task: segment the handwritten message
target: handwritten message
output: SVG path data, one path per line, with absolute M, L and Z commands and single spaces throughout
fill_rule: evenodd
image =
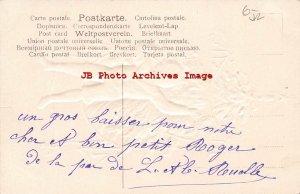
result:
M 87 118 L 77 113 L 63 113 L 55 112 L 44 118 L 37 114 L 21 113 L 15 118 L 24 127 L 13 129 L 9 137 L 10 141 L 19 145 L 28 144 L 29 149 L 22 153 L 24 166 L 46 166 L 64 171 L 66 176 L 78 176 L 82 173 L 100 173 L 104 171 L 119 172 L 129 174 L 133 176 L 146 175 L 153 177 L 163 174 L 165 176 L 182 176 L 182 182 L 171 184 L 158 183 L 150 186 L 146 181 L 143 185 L 129 187 L 133 189 L 148 187 L 196 185 L 239 184 L 277 179 L 271 174 L 265 173 L 266 164 L 262 161 L 250 158 L 256 154 L 256 149 L 252 142 L 246 146 L 229 142 L 224 143 L 220 142 L 215 143 L 211 139 L 215 136 L 228 136 L 234 139 L 242 136 L 243 132 L 230 121 L 221 126 L 201 126 L 201 124 L 190 124 L 183 121 L 174 121 L 167 117 L 151 120 L 125 115 L 119 116 L 116 111 L 107 108 Z M 105 127 L 113 125 L 115 135 L 129 126 L 136 130 L 142 130 L 150 136 L 124 138 L 122 133 L 122 144 L 115 143 L 115 141 L 103 140 L 100 130 L 90 130 L 78 128 L 77 125 L 80 119 L 84 119 L 93 127 L 101 126 L 101 130 L 112 130 Z M 169 131 L 182 132 L 188 133 L 193 132 L 197 134 L 193 138 L 177 139 L 168 134 Z M 184 178 L 190 174 L 196 174 L 204 180 L 194 184 L 184 182 Z M 85 156 L 76 150 L 91 150 L 102 155 L 96 158 Z M 249 158 L 238 165 L 231 162 L 232 156 Z M 56 153 L 51 157 L 45 153 L 45 144 L 49 148 L 56 148 Z M 70 158 L 70 151 L 64 154 L 64 148 L 69 146 L 73 150 Z M 219 177 L 211 182 L 204 181 L 210 177 Z M 125 158 L 131 158 L 130 163 L 124 163 Z M 156 132 L 163 135 L 153 137 Z M 64 128 L 59 128 L 62 123 Z

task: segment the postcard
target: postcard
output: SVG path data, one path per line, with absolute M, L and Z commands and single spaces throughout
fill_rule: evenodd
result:
M 300 154 L 299 149 L 300 91 L 300 0 L 283 1 L 233 0 L 224 1 L 190 0 L 159 1 L 155 0 L 95 0 L 80 1 L 54 0 L 50 1 L 28 0 L 1 0 L 0 5 L 0 55 L 1 59 L 0 84 L 0 138 L 0 167 L 0 194 L 7 194 L 182 194 L 300 194 Z

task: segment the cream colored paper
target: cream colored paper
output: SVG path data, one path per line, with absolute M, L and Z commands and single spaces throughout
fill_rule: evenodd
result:
M 1 161 L 1 194 L 59 194 L 146 193 L 261 194 L 296 194 L 300 192 L 299 161 L 300 81 L 299 77 L 300 69 L 300 2 L 296 0 L 260 1 L 255 0 L 235 1 L 147 1 L 75 1 L 1 0 L 0 4 L 1 20 L 1 77 Z M 178 79 L 132 79 L 133 72 L 145 74 L 150 72 L 164 74 L 178 74 Z M 98 72 L 127 74 L 127 79 L 99 79 Z M 185 72 L 213 75 L 211 79 L 185 79 Z M 93 79 L 82 79 L 83 72 L 92 72 Z M 78 37 L 75 31 L 85 31 L 87 36 Z M 113 35 L 124 43 L 114 42 Z M 121 53 L 119 58 L 109 52 Z M 77 49 L 86 48 L 79 55 Z M 52 117 L 57 119 L 48 125 Z M 41 48 L 50 50 L 34 51 Z M 124 125 L 119 123 L 122 116 Z M 126 149 L 131 141 L 133 146 Z

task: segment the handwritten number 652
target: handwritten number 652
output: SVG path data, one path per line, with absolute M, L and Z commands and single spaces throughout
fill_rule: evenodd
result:
M 248 5 L 245 5 L 242 12 L 243 16 L 247 16 L 252 13 L 252 18 L 250 15 L 249 18 L 251 21 L 255 21 L 255 20 L 257 21 L 264 18 L 264 16 L 261 16 L 260 12 L 258 10 L 252 9 L 251 10 L 246 6 Z

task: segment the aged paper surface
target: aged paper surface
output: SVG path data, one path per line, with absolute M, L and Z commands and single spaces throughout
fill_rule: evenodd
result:
M 76 1 L 1 0 L 0 5 L 1 23 L 1 69 L 0 76 L 1 108 L 1 176 L 0 194 L 60 194 L 145 193 L 255 194 L 300 194 L 299 122 L 300 118 L 300 1 L 294 0 L 260 1 L 256 0 L 230 1 L 153 1 L 149 0 L 131 1 Z

